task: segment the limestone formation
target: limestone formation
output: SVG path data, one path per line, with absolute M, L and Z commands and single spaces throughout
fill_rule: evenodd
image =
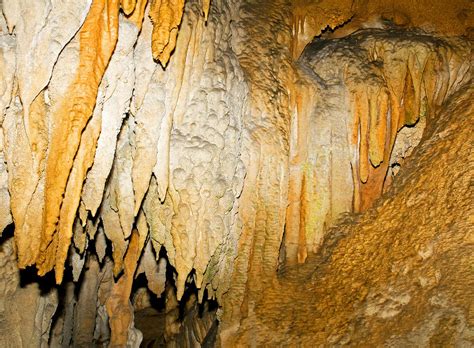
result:
M 291 156 L 290 189 L 292 199 L 288 210 L 286 223 L 287 259 L 304 261 L 308 249 L 316 252 L 323 238 L 325 229 L 334 223 L 342 213 L 365 211 L 379 197 L 388 183 L 387 178 L 391 157 L 401 150 L 393 151 L 396 143 L 401 145 L 400 132 L 406 126 L 419 127 L 433 121 L 435 114 L 444 101 L 470 80 L 470 47 L 462 41 L 451 39 L 440 40 L 415 32 L 373 29 L 360 32 L 345 39 L 314 42 L 305 49 L 300 60 L 303 69 L 312 81 L 318 81 L 316 87 L 317 99 L 303 92 L 297 102 L 295 113 L 307 115 L 297 119 L 290 149 Z
M 465 346 L 473 344 L 472 299 L 472 184 L 472 67 L 473 12 L 471 0 L 437 1 L 307 0 L 0 0 L 0 346 L 156 346 L 187 347 L 284 345 Z
M 330 231 L 318 254 L 312 255 L 304 266 L 283 268 L 269 280 L 262 294 L 254 299 L 253 311 L 241 322 L 238 332 L 225 342 L 224 346 L 270 345 L 331 346 L 349 345 L 358 346 L 448 346 L 463 347 L 472 345 L 472 307 L 473 289 L 472 258 L 474 250 L 472 243 L 473 222 L 472 218 L 474 202 L 471 192 L 473 154 L 471 150 L 473 125 L 472 84 L 460 89 L 436 115 L 434 122 L 427 126 L 427 136 L 414 151 L 410 161 L 398 176 L 384 201 L 380 201 L 370 210 L 358 217 L 349 217 Z

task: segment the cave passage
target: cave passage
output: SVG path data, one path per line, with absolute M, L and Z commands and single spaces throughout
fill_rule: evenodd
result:
M 472 191 L 473 159 L 472 53 L 474 13 L 471 0 L 261 0 L 0 0 L 0 347 L 209 347 L 312 346 L 466 347 L 474 345 L 473 198 Z

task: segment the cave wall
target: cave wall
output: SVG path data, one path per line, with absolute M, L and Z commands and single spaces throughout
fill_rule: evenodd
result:
M 363 214 L 347 216 L 340 223 L 329 230 L 319 252 L 309 256 L 305 264 L 297 267 L 287 265 L 278 272 L 254 301 L 254 311 L 242 321 L 229 346 L 369 346 L 464 347 L 473 345 L 472 328 L 474 327 L 472 302 L 474 278 L 472 272 L 474 249 L 472 241 L 473 219 L 472 174 L 474 159 L 471 149 L 473 125 L 472 84 L 468 84 L 452 95 L 436 114 L 432 123 L 427 126 L 424 136 L 386 195 Z
M 202 329 L 188 329 L 174 313 L 187 288 L 196 287 L 197 303 L 209 298 L 218 300 L 219 345 L 233 345 L 244 325 L 255 324 L 255 309 L 280 266 L 305 262 L 309 255 L 319 251 L 330 227 L 346 214 L 366 212 L 390 186 L 446 100 L 470 82 L 472 17 L 469 1 L 458 0 L 455 4 L 376 1 L 341 2 L 220 0 L 208 1 L 120 1 L 116 0 L 34 1 L 2 0 L 0 22 L 0 72 L 2 76 L 0 130 L 0 232 L 14 222 L 14 237 L 5 235 L 2 250 L 5 295 L 29 291 L 3 309 L 2 320 L 15 337 L 35 337 L 36 345 L 103 342 L 119 345 L 138 345 L 143 338 L 134 325 L 133 283 L 139 274 L 145 274 L 149 291 L 168 300 L 166 337 L 181 333 L 193 344 L 202 344 L 214 319 L 203 321 Z M 51 270 L 59 287 L 40 292 L 37 281 L 22 287 L 18 268 L 37 272 L 51 283 Z M 28 333 L 15 328 L 13 311 L 23 296 L 33 303 L 22 316 L 32 328 Z

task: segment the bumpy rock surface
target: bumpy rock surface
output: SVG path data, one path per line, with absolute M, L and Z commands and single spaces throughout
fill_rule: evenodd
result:
M 447 285 L 469 277 L 467 266 L 470 217 L 460 222 L 471 206 L 465 181 L 472 171 L 468 152 L 471 112 L 469 100 L 472 58 L 472 11 L 470 1 L 414 1 L 198 0 L 0 0 L 0 235 L 5 230 L 0 245 L 0 323 L 2 339 L 14 345 L 88 346 L 106 344 L 116 346 L 165 343 L 171 346 L 250 345 L 268 342 L 291 344 L 295 340 L 333 344 L 368 341 L 374 344 L 405 345 L 452 338 L 461 346 L 468 341 L 467 285 Z M 365 212 L 361 218 L 331 230 L 342 216 Z M 412 318 L 396 328 L 401 312 Z M 447 177 L 460 178 L 455 186 L 448 185 Z M 457 256 L 452 265 L 445 264 L 451 252 Z M 445 227 L 435 239 L 434 224 Z M 414 303 L 419 303 L 419 316 L 412 315 Z M 318 296 L 311 296 L 300 288 L 308 287 Z M 291 314 L 277 321 L 278 311 Z M 309 321 L 311 310 L 322 314 Z M 284 268 L 307 261 L 302 268 Z M 159 337 L 149 331 L 154 322 Z M 448 292 L 437 291 L 446 281 Z M 381 334 L 385 322 L 389 335 Z M 276 278 L 277 269 L 287 269 Z
M 470 45 L 462 40 L 433 38 L 422 32 L 372 29 L 359 32 L 341 40 L 316 40 L 305 49 L 299 61 L 304 74 L 316 86 L 311 95 L 305 88 L 296 102 L 296 116 L 290 144 L 290 204 L 287 211 L 286 228 L 286 256 L 289 261 L 304 261 L 309 251 L 317 251 L 324 235 L 325 229 L 333 224 L 344 212 L 362 212 L 370 207 L 373 203 L 390 184 L 388 168 L 406 157 L 407 150 L 416 146 L 426 124 L 432 122 L 437 111 L 445 100 L 471 79 Z M 407 125 L 417 130 L 418 136 L 409 135 Z
M 243 321 L 239 337 L 233 344 L 246 345 L 309 345 L 430 346 L 469 346 L 474 343 L 472 333 L 474 327 L 472 307 L 474 276 L 472 271 L 474 252 L 472 241 L 474 202 L 472 194 L 472 176 L 474 157 L 472 150 L 473 112 L 472 98 L 474 91 L 471 84 L 452 96 L 446 106 L 436 113 L 434 122 L 428 128 L 422 141 L 384 199 L 358 218 L 349 218 L 329 232 L 320 251 L 302 266 L 284 268 L 270 282 L 254 305 L 253 314 Z

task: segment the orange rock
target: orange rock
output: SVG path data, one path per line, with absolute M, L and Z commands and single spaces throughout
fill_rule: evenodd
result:
M 56 233 L 62 200 L 70 171 L 73 165 L 73 161 L 81 140 L 81 134 L 92 114 L 96 99 L 98 87 L 116 44 L 118 33 L 118 18 L 119 4 L 118 0 L 94 0 L 89 13 L 80 32 L 80 61 L 76 79 L 69 89 L 67 95 L 57 113 L 53 115 L 53 127 L 51 131 L 51 139 L 46 167 L 45 206 L 41 248 L 42 253 L 46 252 Z M 46 254 L 37 259 L 37 266 L 41 275 L 51 270 L 52 264 L 45 262 Z
M 170 58 L 172 52 L 175 48 L 176 44 L 176 40 L 178 32 L 178 28 L 181 22 L 183 14 L 185 0 L 152 0 L 150 10 L 150 17 L 154 26 L 152 37 L 152 50 L 154 59 L 159 61 L 164 66 L 166 66 Z

